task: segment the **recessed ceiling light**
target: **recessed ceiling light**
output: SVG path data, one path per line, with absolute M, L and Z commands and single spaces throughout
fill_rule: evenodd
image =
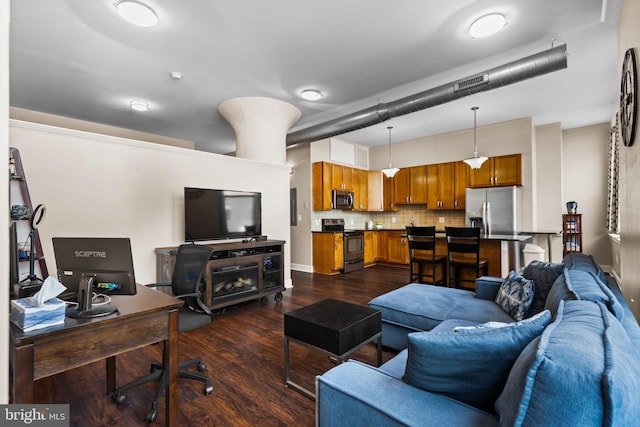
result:
M 157 25 L 158 21 L 158 18 L 153 9 L 142 3 L 135 1 L 128 0 L 113 4 L 121 16 L 129 22 L 142 27 L 151 27 Z
M 505 16 L 499 13 L 491 13 L 483 16 L 474 21 L 469 28 L 469 33 L 472 38 L 483 38 L 494 34 L 501 30 L 507 23 Z
M 300 97 L 306 100 L 311 101 L 316 101 L 322 98 L 323 98 L 323 94 L 319 90 L 313 89 L 305 89 L 300 93 Z
M 133 110 L 137 111 L 144 112 L 148 111 L 149 107 L 149 104 L 143 101 L 136 101 L 132 100 L 131 102 L 130 100 L 130 108 Z

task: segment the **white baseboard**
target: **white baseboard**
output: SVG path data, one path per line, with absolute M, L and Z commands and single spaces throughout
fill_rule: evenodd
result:
M 313 273 L 313 266 L 309 265 L 301 264 L 291 263 L 291 270 L 301 271 L 302 272 Z

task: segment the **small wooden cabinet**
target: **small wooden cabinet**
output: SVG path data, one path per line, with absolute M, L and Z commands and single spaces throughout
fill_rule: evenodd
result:
M 432 210 L 454 210 L 465 209 L 465 192 L 468 185 L 468 180 L 469 166 L 462 162 L 449 162 L 445 163 L 427 165 L 427 209 Z
M 313 255 L 313 266 L 314 272 L 324 274 L 338 274 L 344 267 L 344 248 L 343 233 L 313 233 L 313 241 L 312 245 Z
M 479 169 L 470 169 L 469 176 L 469 186 L 472 188 L 480 188 L 519 185 L 522 185 L 521 162 L 521 154 L 492 157 L 485 161 Z
M 408 264 L 409 262 L 408 248 L 406 232 L 402 231 L 387 231 L 387 256 L 386 261 L 399 264 Z
M 368 190 L 369 172 L 365 170 L 353 168 L 352 171 L 352 190 L 354 193 L 354 211 L 368 211 Z
M 571 252 L 582 252 L 582 227 L 581 222 L 582 214 L 563 214 L 563 256 L 564 256 Z
M 364 231 L 364 261 L 365 267 L 374 264 L 378 259 L 378 249 L 379 245 L 378 238 L 378 231 Z
M 427 204 L 427 165 L 405 168 L 401 168 L 394 177 L 394 197 L 393 199 L 395 204 Z
M 349 191 L 352 190 L 352 168 L 350 167 L 335 164 L 331 164 L 331 177 L 332 189 Z
M 394 185 L 394 178 L 388 178 L 380 171 L 368 171 L 368 182 L 367 191 L 368 195 L 367 206 L 367 211 L 391 211 L 395 210 L 393 197 Z

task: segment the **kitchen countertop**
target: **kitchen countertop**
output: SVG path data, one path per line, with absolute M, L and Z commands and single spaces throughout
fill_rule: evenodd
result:
M 496 234 L 484 235 L 480 235 L 481 240 L 489 240 L 512 241 L 516 241 L 523 242 L 528 240 L 532 238 L 532 235 L 528 234 Z M 366 231 L 391 231 L 395 232 L 402 231 L 407 231 L 402 228 L 384 228 L 380 230 L 349 229 L 349 230 Z M 445 234 L 444 230 L 437 230 L 436 235 L 437 238 L 444 238 Z M 333 231 L 324 232 L 317 230 L 312 230 L 312 233 L 337 233 Z

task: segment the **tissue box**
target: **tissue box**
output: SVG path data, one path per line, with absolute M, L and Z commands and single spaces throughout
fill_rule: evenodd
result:
M 47 327 L 64 323 L 66 306 L 65 301 L 55 298 L 50 299 L 40 306 L 32 305 L 27 298 L 22 298 L 11 300 L 11 321 L 24 331 L 29 331 Z

